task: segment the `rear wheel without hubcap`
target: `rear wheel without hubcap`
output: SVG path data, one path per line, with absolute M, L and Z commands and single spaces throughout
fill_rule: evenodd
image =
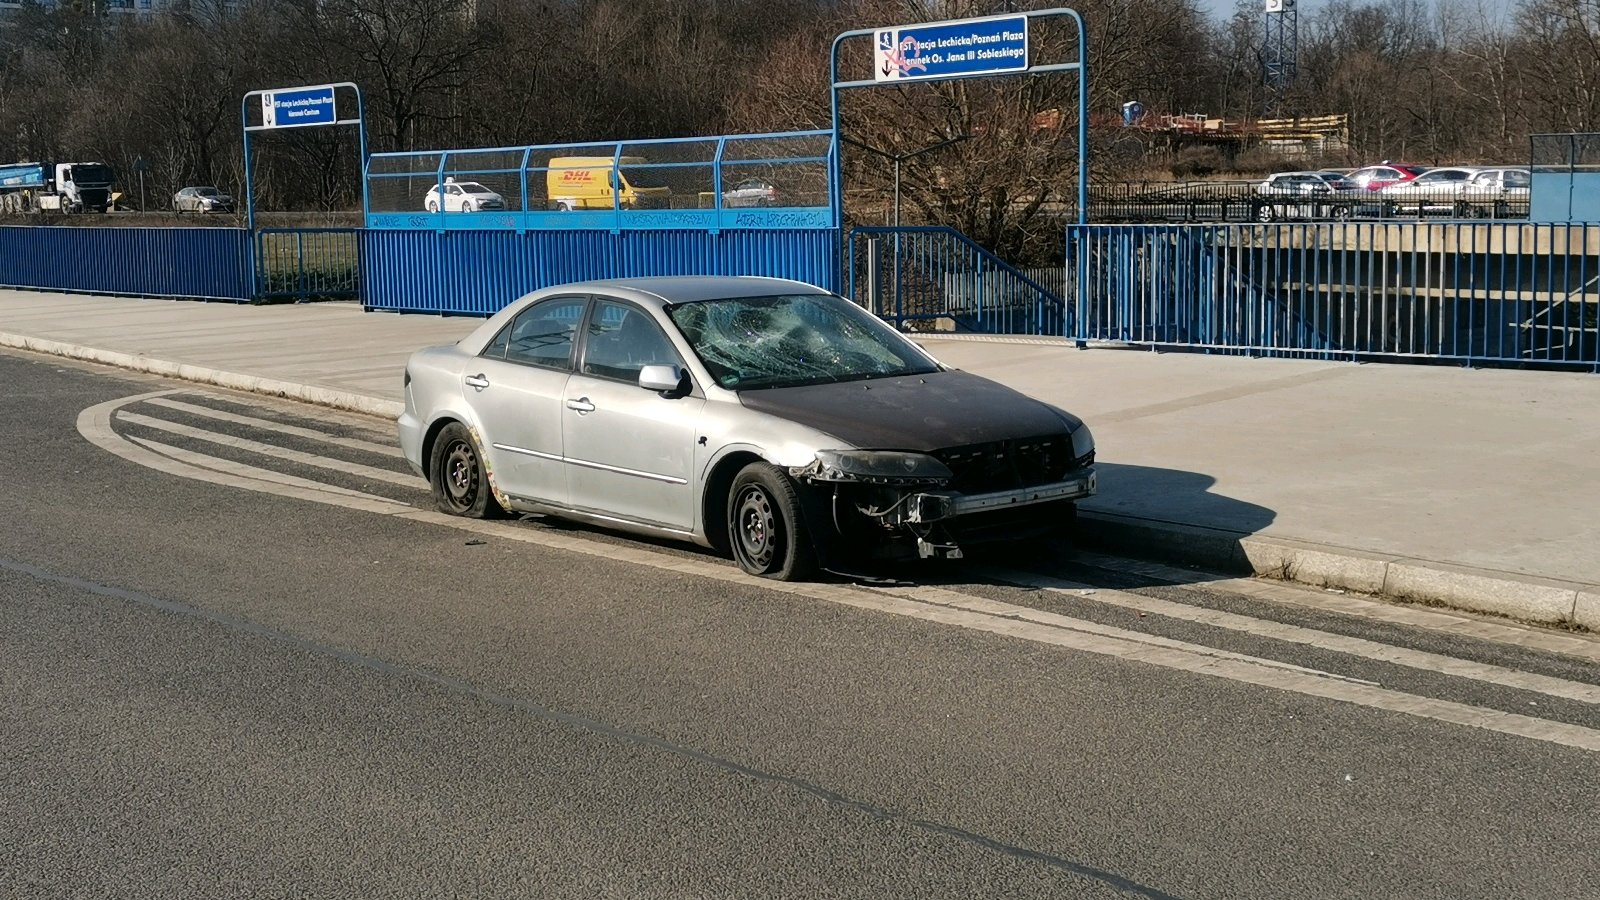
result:
M 814 554 L 801 519 L 797 492 L 791 479 L 779 469 L 765 463 L 752 463 L 744 468 L 736 478 L 729 496 L 728 511 L 729 542 L 735 559 L 744 571 L 758 576 L 787 581 L 799 580 L 810 574 L 814 563 Z
M 440 433 L 434 444 L 428 478 L 438 507 L 441 511 L 454 515 L 477 518 L 499 518 L 504 512 L 493 494 L 475 443 L 466 427 L 453 422 Z

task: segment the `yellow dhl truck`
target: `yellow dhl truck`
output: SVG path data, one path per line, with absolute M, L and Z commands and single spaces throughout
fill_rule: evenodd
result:
M 650 165 L 645 158 L 624 156 L 617 160 L 612 157 L 560 157 L 551 159 L 547 173 L 547 197 L 552 208 L 562 211 L 604 209 L 613 209 L 613 163 L 621 163 L 616 172 L 616 205 L 626 209 L 662 209 L 670 207 L 672 191 L 660 177 L 660 168 L 629 168 Z

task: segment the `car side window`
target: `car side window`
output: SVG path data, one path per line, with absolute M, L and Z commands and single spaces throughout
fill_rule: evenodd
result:
M 564 368 L 569 367 L 576 328 L 582 316 L 586 301 L 584 297 L 562 297 L 545 300 L 535 304 L 517 315 L 507 330 L 505 356 L 507 361 L 545 367 Z
M 611 300 L 597 300 L 588 327 L 581 372 L 588 375 L 637 382 L 640 370 L 647 365 L 683 365 L 666 335 L 652 317 L 637 307 Z
M 515 323 L 504 325 L 479 355 L 483 357 L 495 359 L 502 359 L 506 357 L 509 336 Z
M 1530 186 L 1531 179 L 1529 173 L 1518 170 L 1504 172 L 1504 182 L 1507 187 L 1516 187 L 1525 188 Z

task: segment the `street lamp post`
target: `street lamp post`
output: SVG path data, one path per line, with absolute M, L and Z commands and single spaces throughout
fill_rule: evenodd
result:
M 893 275 L 895 290 L 896 325 L 903 326 L 904 322 L 900 315 L 900 298 L 902 262 L 901 257 L 900 208 L 901 166 L 903 162 L 968 139 L 969 135 L 960 135 L 905 153 L 894 153 L 841 135 L 839 140 L 893 162 L 893 204 L 892 223 L 895 230 L 894 239 Z M 876 291 L 876 284 L 871 290 Z
M 908 153 L 894 153 L 841 135 L 841 141 L 891 161 L 893 166 L 893 204 L 892 225 L 898 229 L 900 225 L 901 163 L 928 153 L 968 139 L 971 135 L 961 135 L 923 147 Z

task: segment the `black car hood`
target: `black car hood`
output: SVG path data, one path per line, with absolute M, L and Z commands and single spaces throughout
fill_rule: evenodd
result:
M 745 407 L 815 428 L 858 448 L 924 452 L 988 442 L 1070 432 L 1072 426 L 1048 406 L 1000 384 L 966 372 L 946 370 L 922 375 L 740 392 L 740 401 Z

